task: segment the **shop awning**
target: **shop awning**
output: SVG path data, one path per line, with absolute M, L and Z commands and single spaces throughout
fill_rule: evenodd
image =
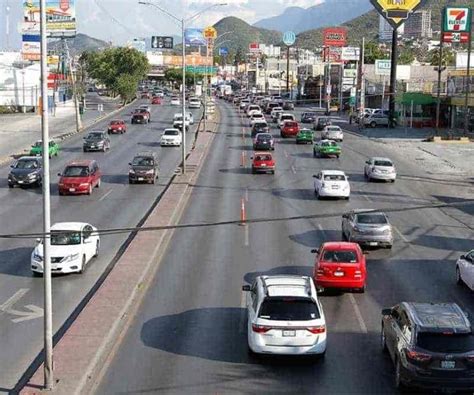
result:
M 406 105 L 411 105 L 412 101 L 414 105 L 428 105 L 436 103 L 436 99 L 431 95 L 417 92 L 406 92 L 408 93 L 403 93 L 403 95 L 397 101 L 398 103 Z

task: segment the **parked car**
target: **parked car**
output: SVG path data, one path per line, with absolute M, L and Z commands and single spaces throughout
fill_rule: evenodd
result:
M 359 209 L 355 209 L 342 216 L 342 236 L 344 240 L 358 243 L 367 246 L 381 246 L 387 248 L 392 248 L 393 242 L 393 234 L 392 227 L 385 213 L 373 210 Z
M 320 248 L 311 251 L 317 253 L 313 273 L 313 280 L 319 293 L 329 289 L 335 289 L 339 291 L 365 292 L 367 274 L 365 257 L 360 247 L 357 243 L 343 242 L 327 242 L 322 244 Z
M 169 128 L 165 129 L 161 137 L 160 145 L 163 146 L 180 146 L 182 143 L 182 135 L 181 131 L 177 128 Z
M 350 185 L 347 177 L 343 171 L 335 170 L 321 170 L 317 175 L 313 175 L 314 181 L 314 192 L 318 199 L 325 197 L 336 197 L 345 199 L 349 199 L 350 195 Z
M 142 182 L 154 184 L 156 179 L 159 177 L 159 173 L 157 155 L 153 152 L 142 152 L 137 154 L 129 164 L 129 183 L 132 184 L 139 182 Z
M 42 184 L 43 175 L 42 166 L 42 161 L 41 157 L 33 156 L 23 156 L 18 159 L 15 163 L 10 166 L 11 167 L 10 171 L 8 175 L 8 185 L 10 189 L 16 186 L 33 186 L 40 187 Z
M 314 137 L 314 133 L 311 129 L 303 128 L 305 129 L 300 129 L 296 136 L 296 144 L 313 144 Z
M 474 249 L 460 256 L 456 263 L 456 280 L 459 285 L 465 284 L 470 290 L 474 290 Z
M 396 169 L 393 163 L 389 158 L 379 157 L 373 157 L 365 162 L 364 170 L 364 174 L 368 181 L 375 180 L 381 180 L 386 181 L 395 182 L 397 175 Z
M 317 293 L 312 279 L 306 276 L 286 275 L 277 275 L 273 276 L 257 276 L 252 285 L 243 285 L 242 290 L 246 292 L 248 346 L 251 352 L 265 354 L 300 355 L 314 355 L 324 357 L 326 350 L 326 322 L 322 306 L 318 299 Z
M 251 137 L 253 138 L 259 133 L 269 133 L 269 127 L 266 121 L 256 121 L 252 126 L 251 133 Z
M 275 160 L 272 154 L 268 152 L 255 152 L 252 158 L 252 172 L 253 174 L 257 173 L 262 172 L 274 174 L 275 172 Z
M 127 129 L 125 122 L 122 120 L 111 120 L 108 127 L 108 134 L 121 134 L 126 133 Z
M 336 156 L 338 159 L 340 156 L 342 151 L 340 146 L 335 141 L 331 140 L 319 140 L 314 143 L 313 150 L 313 157 L 327 157 Z
M 317 117 L 314 124 L 314 129 L 317 131 L 322 130 L 327 126 L 332 125 L 331 119 L 329 117 L 321 116 L 319 117 Z
M 343 133 L 342 129 L 338 126 L 328 125 L 330 126 L 325 126 L 323 130 L 322 129 L 321 138 L 324 139 L 328 139 L 341 142 L 343 141 Z
M 94 151 L 101 151 L 105 152 L 110 149 L 110 140 L 106 133 L 101 131 L 93 131 L 88 133 L 86 137 L 84 137 L 83 146 L 83 152 Z
M 301 116 L 301 123 L 314 123 L 317 117 L 317 113 L 315 112 L 303 112 Z
M 471 324 L 467 315 L 456 303 L 424 303 L 402 302 L 392 307 L 383 309 L 381 313 L 381 347 L 390 357 L 395 367 L 394 386 L 400 390 L 410 387 L 416 387 L 443 392 L 465 391 L 470 393 L 474 391 L 474 336 Z
M 41 140 L 37 140 L 31 147 L 29 154 L 31 156 L 42 156 L 43 154 L 43 144 Z M 49 158 L 53 156 L 58 156 L 60 149 L 59 144 L 55 141 L 50 139 L 48 148 Z
M 96 160 L 78 160 L 69 162 L 62 173 L 58 173 L 59 178 L 58 187 L 59 195 L 74 194 L 86 194 L 91 195 L 94 187 L 100 188 L 101 182 L 101 172 Z
M 99 255 L 100 245 L 100 238 L 96 228 L 88 223 L 78 222 L 62 222 L 51 225 L 50 250 L 51 270 L 52 274 L 83 273 L 91 259 Z M 31 269 L 34 275 L 42 275 L 44 270 L 43 248 L 43 243 L 42 239 L 38 239 L 38 243 L 31 254 Z
M 364 118 L 364 124 L 365 126 L 369 126 L 373 128 L 383 126 L 389 127 L 389 118 L 387 115 L 381 114 L 371 114 L 365 117 Z
M 299 126 L 297 122 L 296 121 L 286 120 L 288 121 L 283 121 L 281 128 L 281 132 L 280 133 L 282 138 L 291 137 L 296 137 L 299 132 Z
M 274 150 L 274 140 L 272 135 L 268 133 L 258 133 L 255 137 L 253 141 L 253 149 L 256 150 L 262 151 L 263 150 Z

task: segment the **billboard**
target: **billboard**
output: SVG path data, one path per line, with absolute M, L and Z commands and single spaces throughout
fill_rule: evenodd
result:
M 323 46 L 345 47 L 347 40 L 347 29 L 340 27 L 334 27 L 332 28 L 325 28 L 323 31 Z
M 203 29 L 191 28 L 187 28 L 189 29 L 185 29 L 185 43 L 186 45 L 199 46 L 203 46 L 207 45 L 207 41 L 204 36 L 203 33 Z
M 343 47 L 342 49 L 341 56 L 341 60 L 346 61 L 358 61 L 360 57 L 360 48 L 358 47 Z
M 391 26 L 395 28 L 401 25 L 421 4 L 423 0 L 370 0 L 372 4 L 376 9 L 380 15 L 381 15 L 388 21 Z
M 75 0 L 46 0 L 46 7 L 47 31 L 48 37 L 53 38 L 73 37 L 76 36 L 76 21 Z M 25 0 L 23 4 L 23 21 L 21 28 L 23 34 L 39 34 L 40 28 L 40 11 L 39 0 Z
M 39 61 L 41 58 L 41 52 L 40 35 L 22 35 L 22 56 L 24 60 Z
M 470 8 L 466 7 L 447 7 L 444 9 L 443 20 L 443 32 L 454 32 L 458 33 L 465 32 L 469 32 L 470 28 L 471 20 L 471 12 Z
M 204 28 L 203 34 L 206 39 L 216 39 L 217 35 L 217 32 L 215 28 L 211 26 Z
M 253 42 L 249 44 L 249 51 L 252 52 L 259 52 L 260 50 L 259 43 L 257 42 Z
M 174 44 L 173 37 L 167 36 L 152 36 L 151 41 L 151 48 L 154 49 L 173 49 Z

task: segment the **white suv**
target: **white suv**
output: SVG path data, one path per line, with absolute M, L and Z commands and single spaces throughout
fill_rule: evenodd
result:
M 322 306 L 318 299 L 314 283 L 310 277 L 293 275 L 276 275 L 272 276 L 258 276 L 252 285 L 245 285 L 241 288 L 247 292 L 248 330 L 248 346 L 252 352 L 264 354 L 299 355 L 306 354 L 324 356 L 326 349 L 326 324 Z

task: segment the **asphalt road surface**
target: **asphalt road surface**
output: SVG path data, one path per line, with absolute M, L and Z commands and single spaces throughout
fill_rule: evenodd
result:
M 162 106 L 152 106 L 151 123 L 147 125 L 131 125 L 129 120 L 132 107 L 114 117 L 125 119 L 129 130 L 124 135 L 111 135 L 111 150 L 105 153 L 99 152 L 82 153 L 82 139 L 85 134 L 77 135 L 61 143 L 60 155 L 51 159 L 51 210 L 52 224 L 63 221 L 79 221 L 88 222 L 99 228 L 133 227 L 140 221 L 175 172 L 181 161 L 181 147 L 159 147 L 161 132 L 172 125 L 173 114 L 181 111 L 179 107 L 171 107 L 168 103 Z M 35 244 L 34 240 L 3 240 L 0 244 L 0 392 L 11 390 L 43 347 L 43 322 L 40 308 L 43 304 L 43 278 L 33 278 L 30 269 L 30 255 Z M 61 326 L 98 279 L 128 236 L 127 234 L 101 237 L 101 250 L 98 258 L 91 261 L 86 272 L 82 275 L 54 276 L 53 281 L 53 323 L 55 331 Z M 8 188 L 7 182 L 8 166 L 0 167 L 0 203 L 1 233 L 15 234 L 19 233 L 42 232 L 42 198 L 41 189 Z M 101 188 L 94 190 L 92 196 L 59 196 L 57 190 L 58 173 L 63 171 L 66 162 L 81 158 L 92 158 L 97 160 L 103 172 Z M 151 150 L 157 152 L 160 166 L 160 178 L 155 185 L 144 184 L 128 185 L 128 164 L 136 153 Z M 191 143 L 199 118 L 199 111 L 194 110 L 196 123 L 187 134 L 187 141 Z M 107 120 L 95 125 L 94 130 L 106 130 Z M 147 102 L 139 99 L 136 106 Z M 40 312 L 35 318 L 34 312 Z
M 292 139 L 281 140 L 275 128 L 277 168 L 275 175 L 251 175 L 248 160 L 245 167 L 240 167 L 242 151 L 250 158 L 252 151 L 249 128 L 245 127 L 246 137 L 242 140 L 243 121 L 230 104 L 222 102 L 221 126 L 199 178 L 181 222 L 192 223 L 234 220 L 239 218 L 241 198 L 246 202 L 247 218 L 264 217 L 272 218 L 334 213 L 332 218 L 260 223 L 244 226 L 232 225 L 176 230 L 156 276 L 133 322 L 113 356 L 98 389 L 98 394 L 143 393 L 177 394 L 214 393 L 359 393 L 370 394 L 393 393 L 394 370 L 388 357 L 382 353 L 379 343 L 381 309 L 403 301 L 457 302 L 473 316 L 474 306 L 472 295 L 467 289 L 455 285 L 454 263 L 460 253 L 472 248 L 473 231 L 465 226 L 465 220 L 472 220 L 473 207 L 403 211 L 406 207 L 440 202 L 461 201 L 470 197 L 473 185 L 461 179 L 433 180 L 418 167 L 414 158 L 404 157 L 403 152 L 388 152 L 382 145 L 346 132 L 341 159 L 314 159 L 311 146 L 297 146 Z M 245 296 L 241 289 L 242 284 L 251 283 L 257 274 L 311 274 L 314 260 L 310 250 L 325 241 L 341 240 L 341 214 L 352 208 L 400 208 L 388 215 L 395 228 L 395 242 L 392 250 L 371 250 L 367 256 L 368 284 L 365 294 L 337 294 L 321 296 L 327 321 L 328 346 L 325 360 L 316 362 L 291 358 L 256 358 L 247 353 Z M 315 200 L 311 176 L 321 169 L 342 169 L 350 176 L 352 193 L 350 201 Z M 389 156 L 397 163 L 399 178 L 395 184 L 366 182 L 363 175 L 364 160 L 373 155 Z

